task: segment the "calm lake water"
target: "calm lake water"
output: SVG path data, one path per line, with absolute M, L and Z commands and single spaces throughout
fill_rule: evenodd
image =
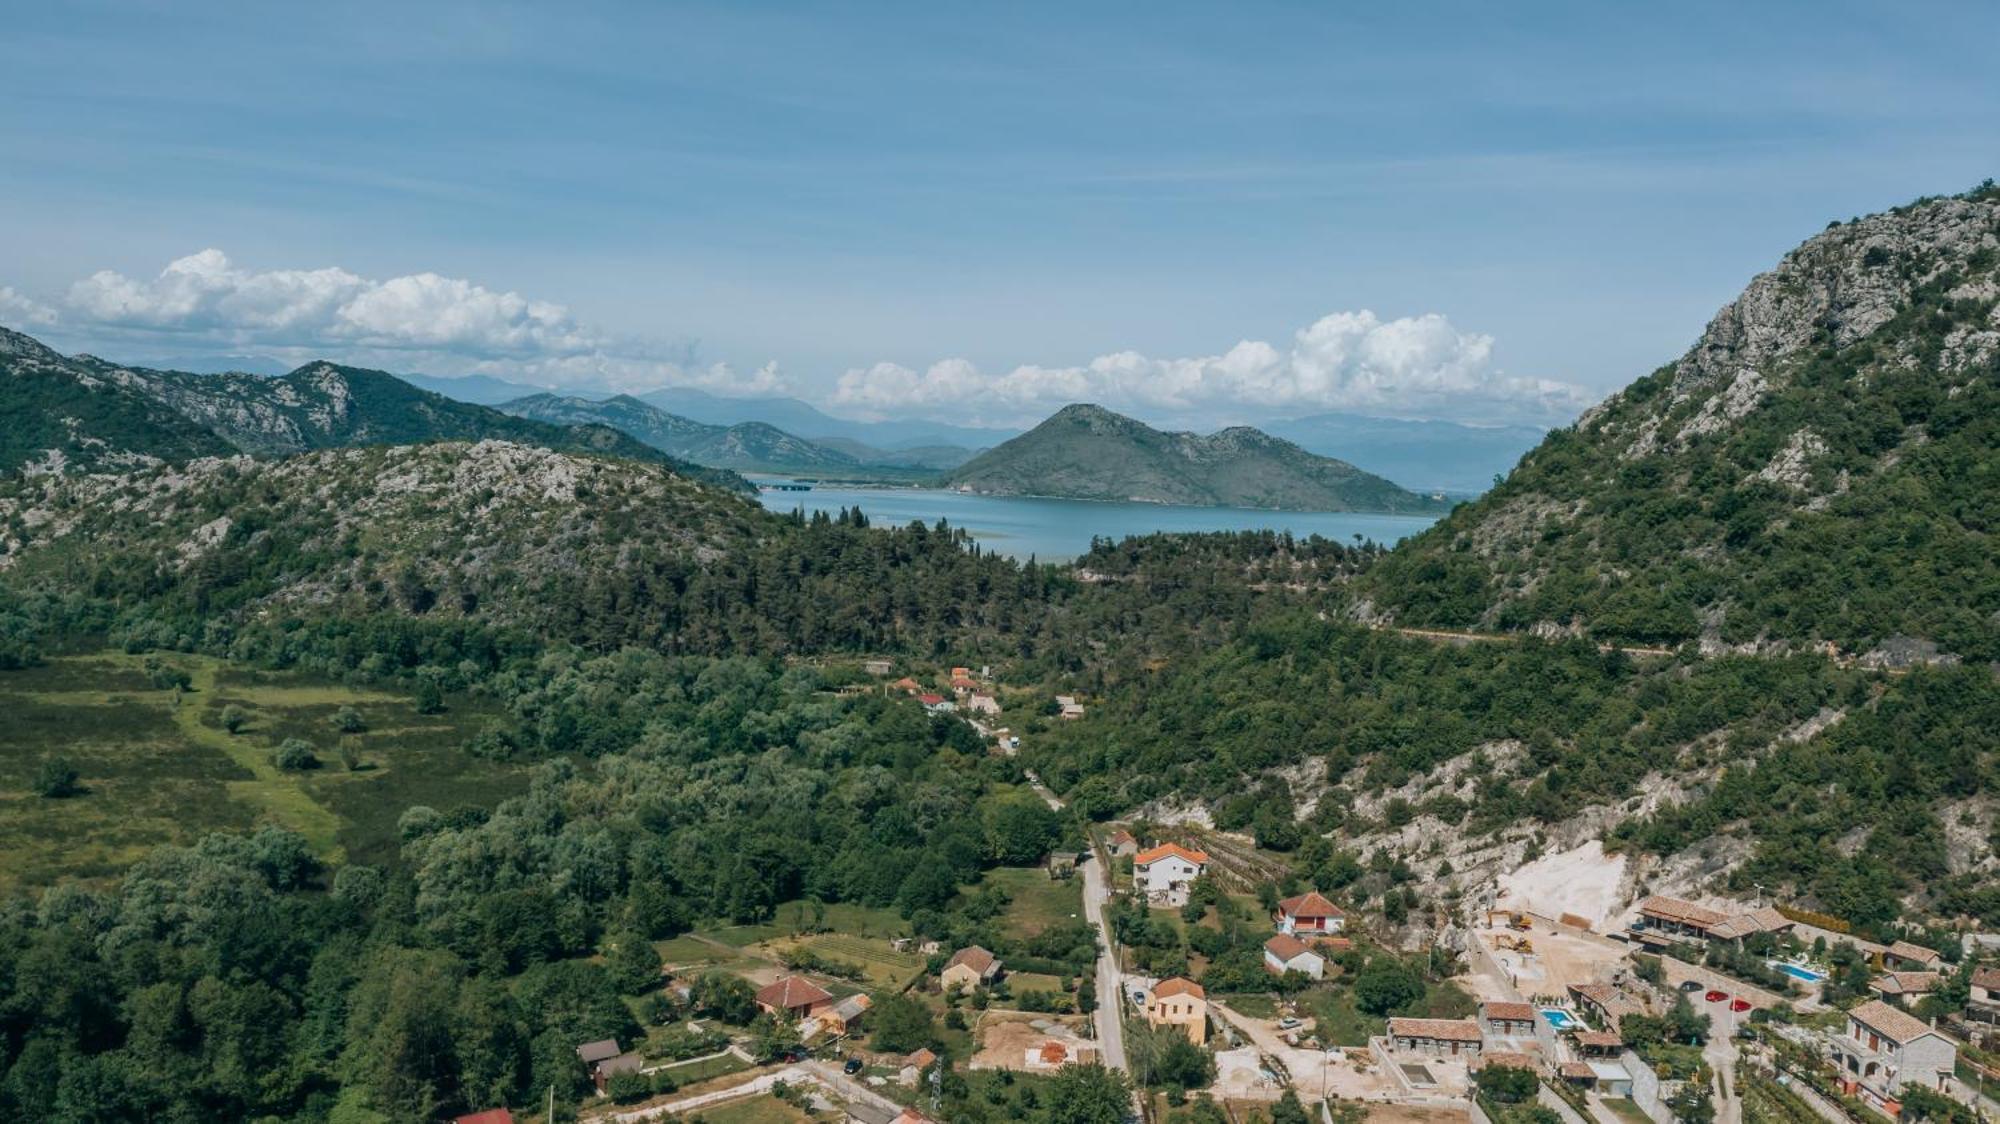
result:
M 1093 535 L 1118 539 L 1157 532 L 1194 532 L 1264 529 L 1289 531 L 1302 538 L 1313 534 L 1346 543 L 1356 534 L 1389 546 L 1429 526 L 1436 517 L 1356 513 L 1318 513 L 978 495 L 928 489 L 829 487 L 815 486 L 809 492 L 759 491 L 762 504 L 770 510 L 838 513 L 841 508 L 859 507 L 875 525 L 903 525 L 917 519 L 933 525 L 939 518 L 968 531 L 985 549 L 1019 558 L 1033 556 L 1042 561 L 1067 561 L 1087 551 Z

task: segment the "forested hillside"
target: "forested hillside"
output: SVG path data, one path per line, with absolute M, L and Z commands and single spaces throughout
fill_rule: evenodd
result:
M 1697 639 L 1710 646 L 1833 646 L 1893 662 L 1941 653 L 1984 662 L 2000 657 L 2000 553 L 1992 538 L 2000 511 L 2000 190 L 1989 186 L 1963 196 L 1926 200 L 1883 214 L 1833 225 L 1752 282 L 1681 359 L 1639 380 L 1542 444 L 1501 484 L 1396 552 L 1366 585 L 1367 610 L 1409 625 L 1578 631 L 1591 637 L 1669 645 Z
M 1320 457 L 1249 427 L 1231 427 L 1207 436 L 1160 431 L 1098 406 L 1079 403 L 1063 408 L 1029 432 L 990 449 L 953 470 L 946 479 L 950 486 L 982 493 L 1298 510 L 1413 512 L 1442 511 L 1447 506 L 1442 500 L 1413 493 L 1338 459 Z
M 679 461 L 613 427 L 596 423 L 554 424 L 456 401 L 419 388 L 385 372 L 315 361 L 277 378 L 242 373 L 204 374 L 123 366 L 86 355 L 65 357 L 26 336 L 0 328 L 0 405 L 25 422 L 0 439 L 0 470 L 33 464 L 70 471 L 132 467 L 237 451 L 266 457 L 337 447 L 393 445 L 446 440 L 504 440 L 575 452 L 592 452 L 670 465 L 685 475 L 722 487 L 748 490 L 734 474 Z

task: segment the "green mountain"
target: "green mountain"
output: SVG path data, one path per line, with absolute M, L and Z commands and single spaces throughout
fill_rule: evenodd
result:
M 809 473 L 848 472 L 861 467 L 861 461 L 848 453 L 797 437 L 763 422 L 747 422 L 728 426 L 704 424 L 668 412 L 625 394 L 601 401 L 553 394 L 536 394 L 504 403 L 497 408 L 513 415 L 561 425 L 600 425 L 614 428 L 653 447 L 697 464 L 736 470 Z
M 595 423 L 556 424 L 519 417 L 422 390 L 386 372 L 315 361 L 277 378 L 243 373 L 206 374 L 123 366 L 88 355 L 65 357 L 26 336 L 0 328 L 0 400 L 8 416 L 27 419 L 0 439 L 0 471 L 27 468 L 98 471 L 232 453 L 278 456 L 334 447 L 404 444 L 443 440 L 500 440 L 663 463 L 718 486 L 743 490 L 749 486 L 732 474 L 681 463 L 614 428 Z
M 2000 659 L 2000 453 L 2000 191 L 1988 188 L 1830 226 L 1750 283 L 1680 359 L 1637 381 L 1537 447 L 1502 484 L 1396 551 L 1364 584 L 1362 611 L 1408 625 L 1581 633 L 1602 640 L 1760 650 L 1828 646 L 1877 661 L 1906 662 L 1942 654 L 1980 660 Z
M 1344 462 L 1316 455 L 1250 427 L 1232 427 L 1207 436 L 1161 431 L 1093 404 L 1068 405 L 1033 429 L 970 460 L 947 476 L 949 486 L 980 493 L 1296 510 L 1416 513 L 1445 511 L 1448 505 L 1439 497 L 1418 495 Z

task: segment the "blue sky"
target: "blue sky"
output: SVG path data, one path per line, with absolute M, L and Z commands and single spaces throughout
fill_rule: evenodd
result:
M 400 369 L 607 388 L 682 382 L 733 392 L 784 390 L 853 414 L 1017 423 L 1074 396 L 1098 397 L 1160 420 L 1242 420 L 1336 409 L 1465 420 L 1551 422 L 1678 354 L 1747 278 L 1827 222 L 2000 175 L 2000 85 L 1991 74 L 2000 7 L 1992 4 L 1518 5 L 436 5 L 13 4 L 0 52 L 0 321 L 115 358 L 323 354 Z

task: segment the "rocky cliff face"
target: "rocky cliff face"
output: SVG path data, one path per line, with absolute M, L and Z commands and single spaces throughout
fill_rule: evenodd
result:
M 1832 646 L 1855 657 L 1895 661 L 1929 652 L 1999 658 L 2000 578 L 1989 533 L 1996 517 L 1996 418 L 2000 416 L 2000 192 L 1987 189 L 1834 225 L 1793 251 L 1719 312 L 1683 357 L 1631 385 L 1543 443 L 1492 494 L 1462 508 L 1383 567 L 1361 608 L 1410 623 L 1571 633 L 1646 643 L 1700 642 L 1713 649 Z

